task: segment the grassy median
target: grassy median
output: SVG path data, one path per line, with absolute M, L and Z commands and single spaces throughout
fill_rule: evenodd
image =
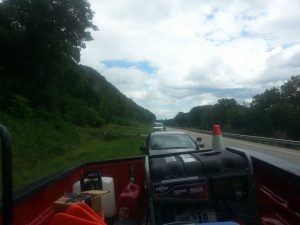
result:
M 146 135 L 150 132 L 150 126 L 139 124 L 133 124 L 130 126 L 106 125 L 99 128 L 88 128 L 76 127 L 67 123 L 52 123 L 47 123 L 43 121 L 17 121 L 8 119 L 6 125 L 10 131 L 12 137 L 13 179 L 14 190 L 59 171 L 84 162 L 121 158 L 141 155 L 139 148 L 143 143 Z

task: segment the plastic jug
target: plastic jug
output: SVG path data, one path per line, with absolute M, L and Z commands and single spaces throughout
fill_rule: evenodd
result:
M 104 214 L 105 217 L 110 218 L 108 217 L 113 217 L 116 213 L 115 193 L 114 186 L 114 181 L 112 177 L 101 177 L 102 183 L 102 188 L 103 190 L 107 190 L 110 192 L 101 196 L 101 203 Z M 80 180 L 73 184 L 73 193 L 77 193 L 79 194 L 81 193 L 81 189 Z
M 110 192 L 108 193 L 103 195 L 101 198 L 102 207 L 104 212 L 105 217 L 113 217 L 116 213 L 115 195 L 114 186 L 114 181 L 112 177 L 102 177 L 102 182 L 103 190 L 107 190 Z
M 137 184 L 131 183 L 130 183 L 125 187 L 124 187 L 121 193 L 118 198 L 118 209 L 119 215 L 121 211 L 122 212 L 126 211 L 126 217 L 135 220 L 138 218 L 139 203 L 140 197 L 140 188 Z

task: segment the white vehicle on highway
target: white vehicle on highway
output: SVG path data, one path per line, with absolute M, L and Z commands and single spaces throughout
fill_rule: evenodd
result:
M 153 124 L 152 131 L 165 131 L 166 130 L 164 124 L 159 122 L 156 122 Z

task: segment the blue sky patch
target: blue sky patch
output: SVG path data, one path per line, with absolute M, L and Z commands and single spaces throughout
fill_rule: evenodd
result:
M 214 14 L 210 14 L 206 16 L 206 20 L 210 21 L 214 19 Z
M 132 67 L 141 71 L 151 74 L 156 72 L 157 70 L 156 68 L 151 66 L 147 61 L 138 61 L 134 62 L 125 60 L 106 60 L 101 62 L 108 68 L 130 68 Z
M 292 46 L 300 43 L 295 42 L 289 42 L 291 43 L 286 43 L 282 45 L 282 48 L 285 49 L 292 47 Z
M 242 37 L 250 37 L 251 35 L 251 33 L 247 31 L 243 30 L 242 30 L 240 34 L 241 34 Z

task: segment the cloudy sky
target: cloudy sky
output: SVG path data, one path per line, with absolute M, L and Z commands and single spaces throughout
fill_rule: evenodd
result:
M 221 97 L 234 98 L 240 103 L 251 100 L 254 95 L 261 93 L 267 88 L 278 87 L 292 76 L 300 74 L 300 0 L 274 0 L 270 1 L 252 0 L 125 0 L 90 0 L 92 10 L 95 12 L 94 22 L 100 30 L 92 33 L 94 40 L 88 43 L 86 49 L 82 50 L 81 63 L 93 67 L 122 92 L 138 104 L 156 114 L 157 119 L 173 118 L 178 112 L 187 112 L 195 106 L 215 103 Z

